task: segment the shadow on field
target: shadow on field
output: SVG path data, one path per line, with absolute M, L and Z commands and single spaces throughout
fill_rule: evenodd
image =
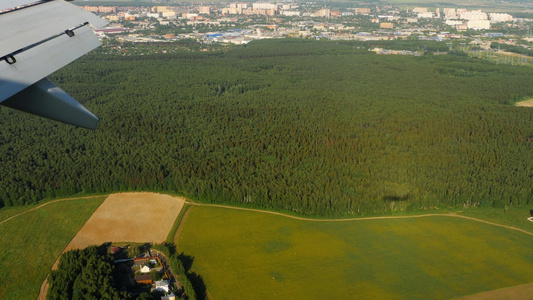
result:
M 196 294 L 196 298 L 199 299 L 208 299 L 207 296 L 207 290 L 203 280 L 202 276 L 196 273 L 192 270 L 186 274 L 193 287 Z
M 197 274 L 192 268 L 193 263 L 194 261 L 194 257 L 190 255 L 183 253 L 178 254 L 178 258 L 181 262 L 185 270 L 186 275 L 192 285 L 196 295 L 196 299 L 207 299 L 207 289 L 203 279 L 201 275 Z M 171 254 L 176 253 L 175 245 L 171 244 L 167 244 L 167 248 L 168 247 Z
M 176 247 L 174 243 L 165 243 L 165 245 L 167 248 L 169 252 L 169 253 L 171 256 L 177 253 L 177 251 Z
M 194 260 L 194 257 L 186 254 L 182 252 L 182 253 L 179 254 L 178 257 L 182 263 L 184 268 L 186 272 L 190 271 L 191 268 Z
M 178 256 L 184 267 L 186 271 L 186 275 L 192 285 L 196 295 L 197 299 L 207 299 L 207 289 L 203 279 L 201 275 L 197 274 L 192 268 L 193 263 L 194 261 L 194 257 L 186 254 L 182 252 Z

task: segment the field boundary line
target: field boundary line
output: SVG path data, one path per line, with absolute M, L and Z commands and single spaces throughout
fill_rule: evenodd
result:
M 94 196 L 76 197 L 72 198 L 68 198 L 53 200 L 42 204 L 38 206 L 14 215 L 2 221 L 0 221 L 0 225 L 14 218 L 24 214 L 28 212 L 36 210 L 45 206 L 49 204 L 64 201 L 69 201 L 81 199 L 87 199 L 101 197 L 107 197 L 110 195 L 103 194 L 105 195 Z
M 178 228 L 173 238 L 173 240 L 177 249 L 175 249 L 179 252 L 180 252 L 179 245 L 179 238 L 183 229 L 185 223 L 192 208 L 192 206 L 190 206 L 186 208 L 186 210 L 183 216 Z
M 237 207 L 229 206 L 225 205 L 209 204 L 198 203 L 190 202 L 186 201 L 185 203 L 196 206 L 216 207 L 247 211 L 257 212 L 271 214 L 289 218 L 297 220 L 317 222 L 342 222 L 359 221 L 370 220 L 393 219 L 400 219 L 417 218 L 437 216 L 452 217 L 461 218 L 479 222 L 504 228 L 517 231 L 533 236 L 533 232 L 530 232 L 526 230 L 511 226 L 501 224 L 484 220 L 457 214 L 458 213 L 448 213 L 428 214 L 405 216 L 387 216 L 369 217 L 355 218 L 333 219 L 318 219 L 299 217 L 277 212 L 270 211 L 257 209 Z
M 488 221 L 472 217 L 464 216 L 465 215 L 450 214 L 453 216 L 466 219 L 472 220 L 488 224 L 501 227 L 508 229 L 515 230 L 533 236 L 533 233 L 513 226 L 505 225 Z

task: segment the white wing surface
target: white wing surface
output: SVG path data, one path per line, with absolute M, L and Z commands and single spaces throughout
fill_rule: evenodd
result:
M 2 0 L 0 6 L 0 105 L 6 106 L 70 124 L 87 128 L 94 129 L 98 122 L 98 118 L 67 94 L 45 78 L 45 77 L 99 46 L 99 41 L 90 27 L 99 28 L 104 27 L 107 22 L 76 6 L 61 0 L 36 1 L 30 0 Z

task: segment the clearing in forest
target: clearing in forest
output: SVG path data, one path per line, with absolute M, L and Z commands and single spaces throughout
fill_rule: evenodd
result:
M 517 101 L 516 106 L 529 107 L 533 107 L 533 98 L 525 101 L 518 102 Z
M 106 242 L 148 242 L 161 243 L 165 240 L 184 204 L 185 200 L 184 198 L 152 193 L 122 193 L 110 195 L 94 213 L 70 243 L 65 250 L 77 249 L 84 248 L 90 245 L 99 245 Z

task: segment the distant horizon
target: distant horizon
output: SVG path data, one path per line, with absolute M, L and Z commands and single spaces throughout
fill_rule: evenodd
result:
M 486 12 L 512 12 L 529 13 L 533 14 L 533 3 L 523 3 L 518 0 L 508 0 L 504 2 L 497 3 L 489 1 L 478 0 L 474 2 L 468 2 L 461 0 L 450 0 L 446 3 L 436 0 L 388 0 L 386 1 L 367 1 L 369 2 L 351 1 L 355 4 L 365 6 L 374 2 L 377 4 L 389 4 L 403 9 L 416 7 L 443 8 L 447 7 L 454 8 L 460 7 L 475 10 L 482 10 Z M 78 5 L 89 5 L 94 4 L 112 6 L 118 6 L 126 4 L 130 5 L 139 6 L 177 5 L 183 3 L 217 3 L 246 2 L 250 3 L 257 2 L 280 2 L 278 1 L 252 1 L 248 0 L 240 1 L 224 1 L 218 0 L 198 1 L 194 0 L 188 1 L 179 1 L 171 0 L 154 2 L 139 0 L 76 0 L 71 3 Z M 331 4 L 338 3 L 347 3 L 344 1 L 329 0 L 325 1 Z

